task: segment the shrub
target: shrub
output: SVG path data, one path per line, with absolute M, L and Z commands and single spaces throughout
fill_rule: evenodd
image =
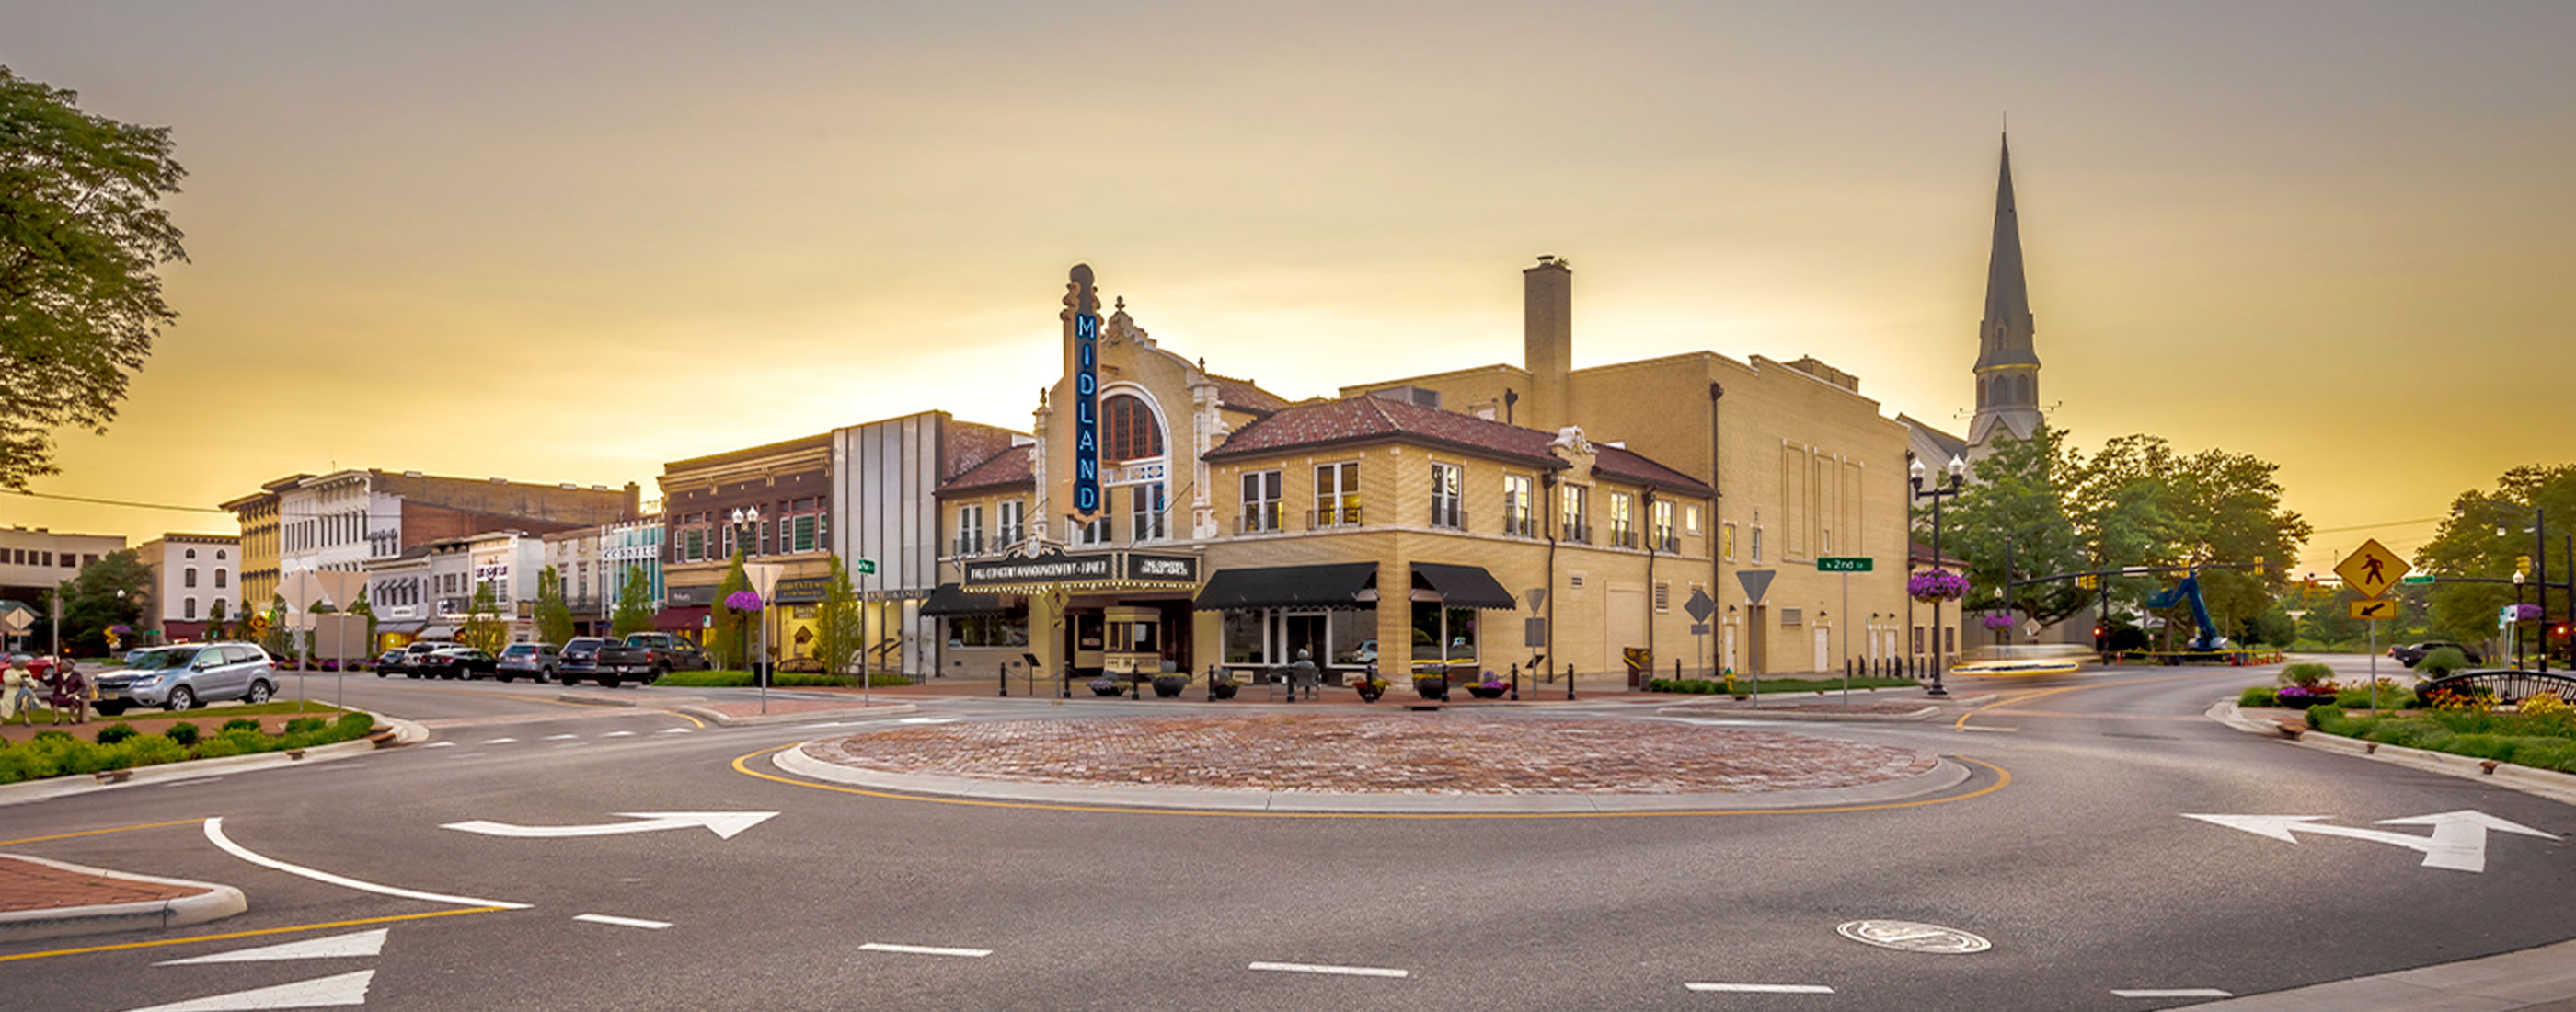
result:
M 337 728 L 349 737 L 362 737 L 372 731 L 375 721 L 371 714 L 360 712 L 343 713 L 335 722 Z
M 260 724 L 256 719 L 236 717 L 227 721 L 222 725 L 221 732 L 228 734 L 239 731 L 261 732 Z
M 146 766 L 181 761 L 188 758 L 187 750 L 170 738 L 160 735 L 140 735 L 124 743 L 123 748 L 128 752 L 131 766 Z
M 2466 657 L 2459 649 L 2451 647 L 2441 647 L 2428 652 L 2415 667 L 2429 677 L 2443 677 L 2469 666 Z
M 198 740 L 201 730 L 190 722 L 174 722 L 161 733 L 175 743 L 184 746 L 194 745 Z
M 2412 694 L 2383 678 L 2379 683 L 2375 701 L 2377 707 L 2385 709 L 2403 709 L 2413 704 Z M 2335 702 L 2346 709 L 2367 708 L 2373 705 L 2373 697 L 2369 685 L 2338 689 Z
M 2257 686 L 2246 688 L 2240 695 L 2238 702 L 2240 707 L 2272 707 L 2278 705 L 2277 692 L 2271 688 Z
M 327 722 L 321 717 L 297 717 L 289 720 L 283 727 L 284 734 L 291 735 L 302 733 L 307 734 L 321 730 Z
M 2310 727 L 2322 730 L 2329 730 L 2331 725 L 2344 719 L 2344 711 L 2339 707 L 2331 703 L 2321 703 L 2307 708 L 2306 719 Z
M 43 742 L 49 740 L 71 740 L 72 736 L 69 733 L 57 730 L 45 730 L 34 735 L 33 740 L 37 742 Z
M 138 732 L 130 724 L 120 721 L 101 728 L 95 735 L 96 743 L 103 745 L 114 745 L 136 736 Z
M 2334 670 L 2324 663 L 2306 662 L 2287 666 L 2278 677 L 2279 684 L 2307 687 L 2315 686 L 2332 678 Z

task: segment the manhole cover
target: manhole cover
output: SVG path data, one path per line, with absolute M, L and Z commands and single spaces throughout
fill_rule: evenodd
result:
M 1937 925 L 1914 922 L 1872 919 L 1848 922 L 1838 926 L 1837 931 L 1846 938 L 1868 944 L 1905 951 L 1944 954 L 1964 954 L 1985 951 L 1991 947 L 1989 940 L 1974 934 Z

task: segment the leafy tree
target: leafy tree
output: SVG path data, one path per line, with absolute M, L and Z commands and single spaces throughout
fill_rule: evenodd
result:
M 208 608 L 205 639 L 216 640 L 229 638 L 230 625 L 227 621 L 228 610 L 226 600 L 219 597 L 213 600 Z
M 539 596 L 535 606 L 535 621 L 538 639 L 542 642 L 560 645 L 572 638 L 574 633 L 574 622 L 565 598 L 562 578 L 554 566 L 545 566 L 539 577 Z
M 2132 435 L 2111 439 L 2101 451 L 2075 465 L 2069 510 L 2105 567 L 2128 565 L 2183 566 L 2263 562 L 2263 569 L 2206 569 L 2199 572 L 2202 594 L 2220 631 L 2237 631 L 2269 609 L 2273 595 L 2284 587 L 2286 566 L 2312 529 L 2303 518 L 2279 505 L 2283 489 L 2274 476 L 2278 466 L 2254 457 L 2212 449 L 2184 457 L 2160 436 Z M 2110 596 L 2116 601 L 2138 602 L 2170 578 L 2113 578 Z M 2180 606 L 2168 618 L 2168 633 L 2192 620 Z
M 52 593 L 64 602 L 62 632 L 64 645 L 74 653 L 94 656 L 108 651 L 106 632 L 110 626 L 138 622 L 153 584 L 151 573 L 134 550 L 115 551 L 80 569 L 72 579 L 62 581 Z
M 499 604 L 491 581 L 482 581 L 477 583 L 475 592 L 468 607 L 468 616 L 458 635 L 458 642 L 462 645 L 482 650 L 487 653 L 496 654 L 505 646 L 508 638 L 508 624 L 499 614 Z
M 732 670 L 749 669 L 755 629 L 752 623 L 752 613 L 737 613 L 724 603 L 733 593 L 751 590 L 746 568 L 746 555 L 738 549 L 717 591 L 715 603 L 711 609 L 712 621 L 708 643 L 709 653 L 721 667 Z
M 288 625 L 286 603 L 281 596 L 273 596 L 268 610 L 260 621 L 259 632 L 263 648 L 274 657 L 284 658 L 293 654 L 293 632 Z
M 377 638 L 379 622 L 366 591 L 362 590 L 349 611 L 353 614 L 364 616 L 367 624 L 365 642 L 370 645 L 370 649 L 379 642 Z
M 103 434 L 160 329 L 177 318 L 162 300 L 157 265 L 186 259 L 179 232 L 158 202 L 177 190 L 185 171 L 173 160 L 169 129 L 133 126 L 78 110 L 76 93 L 27 80 L 0 66 L 0 487 L 25 490 L 29 478 L 59 473 L 50 429 L 75 426 Z
M 839 557 L 835 555 L 829 559 L 829 573 L 823 598 L 816 610 L 814 651 L 827 674 L 840 675 L 850 673 L 850 657 L 864 646 L 864 631 L 858 596 Z
M 2576 465 L 2514 467 L 2503 474 L 2492 491 L 2469 490 L 2456 497 L 2434 538 L 2416 552 L 2412 565 L 2440 576 L 2511 579 L 2519 556 L 2535 555 L 2535 508 L 2546 513 L 2547 581 L 2563 584 L 2576 560 L 2564 558 L 2568 535 L 2576 532 Z M 2494 641 L 2498 608 L 2516 602 L 2516 588 L 2510 583 L 2445 583 L 2438 580 L 2429 594 L 2432 625 L 2443 637 L 2488 644 Z M 2552 593 L 2548 617 L 2562 621 L 2567 613 L 2564 592 Z M 2517 634 L 2534 635 L 2545 623 L 2517 623 Z M 2539 600 L 2532 590 L 2523 590 L 2521 600 L 2529 604 Z M 2563 642 L 2552 646 L 2563 653 Z
M 613 635 L 621 637 L 637 632 L 651 631 L 653 625 L 653 607 L 650 598 L 650 580 L 644 568 L 638 564 L 629 567 L 611 618 Z
M 2064 431 L 2042 425 L 2029 440 L 2005 439 L 1995 443 L 1987 456 L 1973 465 L 1973 482 L 1943 507 L 1942 551 L 1968 561 L 1967 573 L 1976 596 L 1962 603 L 1970 610 L 2008 610 L 2053 626 L 2091 603 L 2092 594 L 2069 581 L 2005 589 L 2007 568 L 2015 580 L 2088 568 L 2079 533 L 2068 516 L 2065 487 L 2075 460 L 2064 446 Z M 1916 539 L 1932 542 L 1930 506 L 1915 510 Z

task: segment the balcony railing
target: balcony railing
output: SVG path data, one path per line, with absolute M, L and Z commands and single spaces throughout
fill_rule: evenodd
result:
M 1243 513 L 1236 518 L 1235 531 L 1236 535 L 1277 532 L 1282 529 L 1279 503 L 1275 501 L 1257 501 L 1245 504 Z
M 1638 533 L 1632 529 L 1613 527 L 1609 534 L 1609 543 L 1617 547 L 1631 549 L 1638 547 Z
M 1468 516 L 1459 501 L 1434 499 L 1431 508 L 1430 525 L 1436 528 L 1459 529 L 1463 530 L 1467 525 Z
M 1534 537 L 1533 517 L 1525 513 L 1518 514 L 1506 513 L 1503 522 L 1503 533 L 1508 536 L 1523 537 Z
M 1311 529 L 1322 529 L 1361 526 L 1361 507 L 1356 504 L 1346 504 L 1307 511 L 1307 526 Z
M 1560 540 L 1565 542 L 1589 544 L 1591 540 L 1591 530 L 1588 525 L 1577 522 L 1569 522 L 1561 529 Z

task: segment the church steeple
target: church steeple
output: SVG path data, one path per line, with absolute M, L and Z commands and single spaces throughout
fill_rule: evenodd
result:
M 1974 367 L 1978 407 L 1970 428 L 1969 441 L 1973 446 L 1986 443 L 2000 425 L 2012 437 L 2028 437 L 2041 423 L 2037 384 L 2040 363 L 2033 346 L 2034 321 L 2029 306 L 2009 156 L 2008 138 L 2003 142 L 1984 314 L 1979 326 L 1979 354 Z

